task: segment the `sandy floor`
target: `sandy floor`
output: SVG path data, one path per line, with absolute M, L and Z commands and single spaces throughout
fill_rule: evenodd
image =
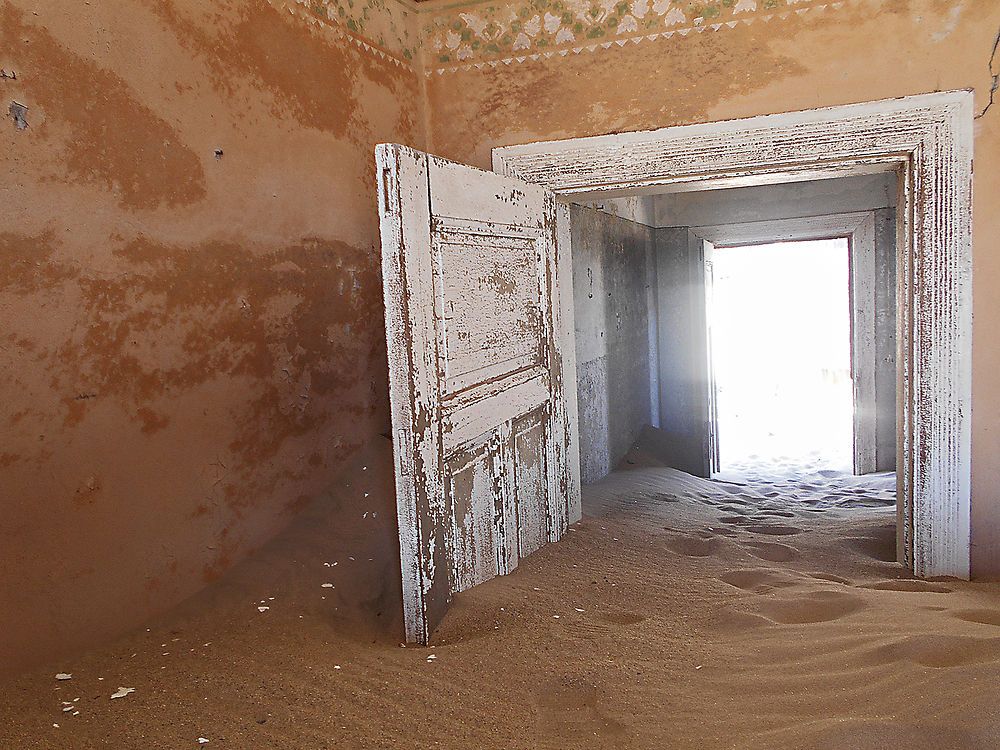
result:
M 370 748 L 880 748 L 905 745 L 936 749 L 1000 747 L 1000 584 L 912 581 L 895 562 L 891 476 L 862 480 L 818 475 L 770 484 L 708 482 L 631 457 L 632 466 L 587 489 L 585 519 L 563 540 L 526 559 L 515 573 L 462 594 L 428 648 L 400 648 L 399 587 L 389 453 L 382 444 L 363 455 L 347 479 L 270 545 L 198 597 L 131 637 L 0 683 L 0 748 Z M 135 689 L 122 698 L 109 698 L 121 686 Z

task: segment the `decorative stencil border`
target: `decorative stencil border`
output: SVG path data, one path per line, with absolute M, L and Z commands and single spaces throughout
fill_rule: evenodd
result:
M 711 0 L 707 2 L 691 0 L 522 0 L 505 4 L 470 4 L 430 13 L 428 19 L 421 13 L 422 34 L 427 72 L 443 73 L 452 70 L 493 66 L 624 45 L 629 43 L 721 29 L 773 17 L 785 17 L 813 10 L 841 8 L 845 0 Z
M 691 33 L 700 33 L 820 10 L 840 9 L 847 0 L 596 0 L 512 0 L 501 2 L 469 0 L 452 4 L 433 3 L 419 4 L 409 0 L 269 0 L 274 5 L 318 27 L 337 30 L 358 46 L 402 66 L 431 74 L 562 56 Z
M 417 18 L 418 11 L 415 5 L 401 0 L 268 0 L 272 5 L 304 20 L 314 27 L 339 31 L 347 40 L 368 51 L 403 67 L 413 69 L 418 67 L 417 60 L 421 46 L 420 28 Z

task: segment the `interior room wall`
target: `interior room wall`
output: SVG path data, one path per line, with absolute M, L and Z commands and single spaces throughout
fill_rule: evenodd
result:
M 895 208 L 880 208 L 875 211 L 875 335 L 876 369 L 875 374 L 876 434 L 876 471 L 892 471 L 896 469 L 897 447 L 896 418 L 897 361 L 896 258 L 897 229 Z
M 1000 348 L 992 333 L 1000 324 L 1000 106 L 992 104 L 1000 8 L 994 0 L 764 0 L 594 3 L 572 0 L 557 6 L 529 0 L 407 2 L 145 0 L 69 4 L 55 0 L 0 0 L 0 111 L 23 104 L 25 119 L 3 118 L 1 158 L 5 171 L 0 232 L 0 418 L 3 422 L 0 602 L 0 662 L 7 668 L 55 656 L 131 628 L 218 576 L 281 526 L 331 478 L 364 439 L 387 428 L 386 378 L 372 145 L 395 140 L 488 169 L 493 146 L 734 118 L 959 88 L 974 89 L 976 100 L 973 427 L 973 572 L 1000 574 Z
M 566 15 L 554 19 L 524 0 L 449 10 L 442 5 L 428 17 L 434 30 L 426 42 L 430 148 L 441 155 L 488 168 L 494 146 L 721 120 L 891 98 L 942 90 L 971 89 L 976 97 L 973 256 L 972 571 L 978 577 L 1000 575 L 1000 428 L 1000 347 L 993 332 L 1000 326 L 1000 141 L 1000 106 L 993 91 L 1000 66 L 994 49 L 1000 24 L 1000 6 L 993 0 L 798 0 L 662 3 L 635 0 L 600 11 L 588 21 L 585 3 L 567 2 Z M 517 16 L 521 31 L 471 49 L 487 32 L 489 20 Z
M 0 105 L 23 104 L 25 128 L 8 116 L 0 124 L 0 159 L 5 177 L 0 193 L 0 603 L 0 667 L 6 670 L 53 657 L 137 626 L 215 578 L 272 535 L 324 487 L 365 440 L 389 428 L 373 145 L 386 140 L 421 146 L 420 81 L 405 39 L 390 36 L 389 23 L 368 29 L 384 42 L 376 48 L 318 2 L 307 12 L 294 3 L 186 0 L 65 3 L 54 0 L 0 1 Z M 366 23 L 359 9 L 351 24 Z
M 896 173 L 888 173 L 741 188 L 676 192 L 651 196 L 656 227 L 702 226 L 798 218 L 867 211 L 895 207 L 897 199 Z
M 678 192 L 651 196 L 661 245 L 669 245 L 670 227 L 693 227 L 696 234 L 704 227 L 863 212 L 872 212 L 875 223 L 875 306 L 876 458 L 876 468 L 880 471 L 894 471 L 896 454 L 896 394 L 895 223 L 895 206 L 897 198 L 897 174 L 889 173 L 732 189 Z
M 651 355 L 649 331 L 650 317 L 656 311 L 648 304 L 648 292 L 654 285 L 652 270 L 653 231 L 650 227 L 588 207 L 573 205 L 571 209 L 571 230 L 578 403 L 580 434 L 581 480 L 585 483 L 597 481 L 612 471 L 634 442 L 642 426 L 652 422 L 650 380 Z

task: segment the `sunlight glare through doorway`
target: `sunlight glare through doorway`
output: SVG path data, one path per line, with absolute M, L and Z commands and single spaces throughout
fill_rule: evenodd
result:
M 785 475 L 828 470 L 851 473 L 853 449 L 853 392 L 851 372 L 849 269 L 848 240 L 836 239 L 714 249 L 713 260 L 714 284 L 710 311 L 713 361 L 717 385 L 721 472 Z

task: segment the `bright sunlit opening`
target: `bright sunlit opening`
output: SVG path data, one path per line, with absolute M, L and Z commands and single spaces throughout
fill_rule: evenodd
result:
M 713 260 L 714 279 L 710 312 L 713 362 L 716 378 L 721 472 L 783 475 L 828 470 L 847 472 L 852 471 L 853 435 L 848 241 L 844 239 L 714 249 Z

